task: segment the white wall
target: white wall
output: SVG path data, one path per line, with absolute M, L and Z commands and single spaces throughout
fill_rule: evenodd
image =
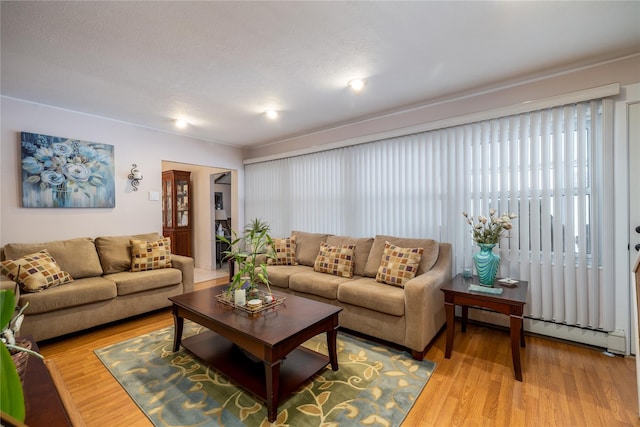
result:
M 161 191 L 162 160 L 226 169 L 238 170 L 237 179 L 243 185 L 237 185 L 240 200 L 244 200 L 241 151 L 235 148 L 162 132 L 103 118 L 9 98 L 1 97 L 0 182 L 0 245 L 12 242 L 38 242 L 87 236 L 132 234 L 152 231 L 161 232 L 161 201 L 149 201 L 149 191 Z M 114 145 L 116 202 L 113 209 L 49 209 L 21 207 L 20 154 L 20 131 L 71 138 Z M 132 164 L 136 162 L 144 177 L 137 192 L 133 192 L 127 178 Z M 236 212 L 240 216 L 245 214 L 241 203 Z

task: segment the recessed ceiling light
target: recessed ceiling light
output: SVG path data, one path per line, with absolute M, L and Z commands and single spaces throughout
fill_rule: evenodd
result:
M 176 119 L 174 122 L 176 127 L 181 128 L 186 128 L 188 124 L 185 120 L 180 119 Z
M 277 119 L 279 115 L 278 111 L 274 110 L 267 110 L 266 109 L 265 114 L 269 119 L 273 120 Z
M 366 80 L 362 79 L 353 79 L 348 82 L 348 86 L 353 90 L 357 92 L 362 90 L 366 85 Z

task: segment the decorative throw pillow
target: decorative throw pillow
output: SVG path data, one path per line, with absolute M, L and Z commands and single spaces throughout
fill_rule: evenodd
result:
M 402 248 L 396 246 L 386 241 L 384 250 L 380 265 L 376 277 L 376 281 L 396 286 L 403 287 L 405 282 L 415 277 L 424 249 L 422 248 Z
M 69 273 L 61 270 L 56 262 L 46 249 L 35 253 L 27 255 L 15 260 L 7 260 L 0 263 L 0 272 L 12 280 L 18 283 L 24 292 L 39 292 L 45 289 L 73 281 L 73 279 Z M 20 269 L 18 278 L 18 269 Z
M 171 260 L 171 245 L 170 238 L 166 237 L 154 242 L 150 242 L 142 240 L 130 239 L 131 249 L 131 272 L 168 268 L 172 267 Z
M 355 245 L 331 246 L 323 242 L 320 247 L 320 251 L 314 263 L 314 271 L 331 274 L 347 278 L 351 278 L 353 275 L 353 269 L 355 249 Z
M 269 257 L 266 264 L 273 265 L 298 265 L 295 255 L 296 249 L 296 241 L 295 236 L 293 237 L 281 238 L 273 239 L 273 247 L 275 255 L 275 259 Z

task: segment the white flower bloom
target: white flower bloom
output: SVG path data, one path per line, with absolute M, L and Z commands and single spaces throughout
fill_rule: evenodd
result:
M 5 343 L 11 345 L 15 345 L 16 343 L 15 337 L 12 330 L 11 329 L 7 329 L 2 333 Z

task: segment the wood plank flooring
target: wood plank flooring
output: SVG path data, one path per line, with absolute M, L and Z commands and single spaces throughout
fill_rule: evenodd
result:
M 426 358 L 437 363 L 437 368 L 402 425 L 403 427 L 446 426 L 639 426 L 635 365 L 635 359 L 628 357 L 608 357 L 598 350 L 535 336 L 527 336 L 526 348 L 522 349 L 523 383 L 514 380 L 508 331 L 470 323 L 465 334 L 461 334 L 458 322 L 451 360 L 444 359 L 445 334 L 441 333 L 428 350 Z M 169 309 L 60 339 L 39 343 L 43 355 L 54 361 L 78 410 L 87 426 L 152 426 L 147 418 L 96 357 L 92 351 L 173 324 Z M 196 284 L 196 289 L 223 283 L 225 279 Z

